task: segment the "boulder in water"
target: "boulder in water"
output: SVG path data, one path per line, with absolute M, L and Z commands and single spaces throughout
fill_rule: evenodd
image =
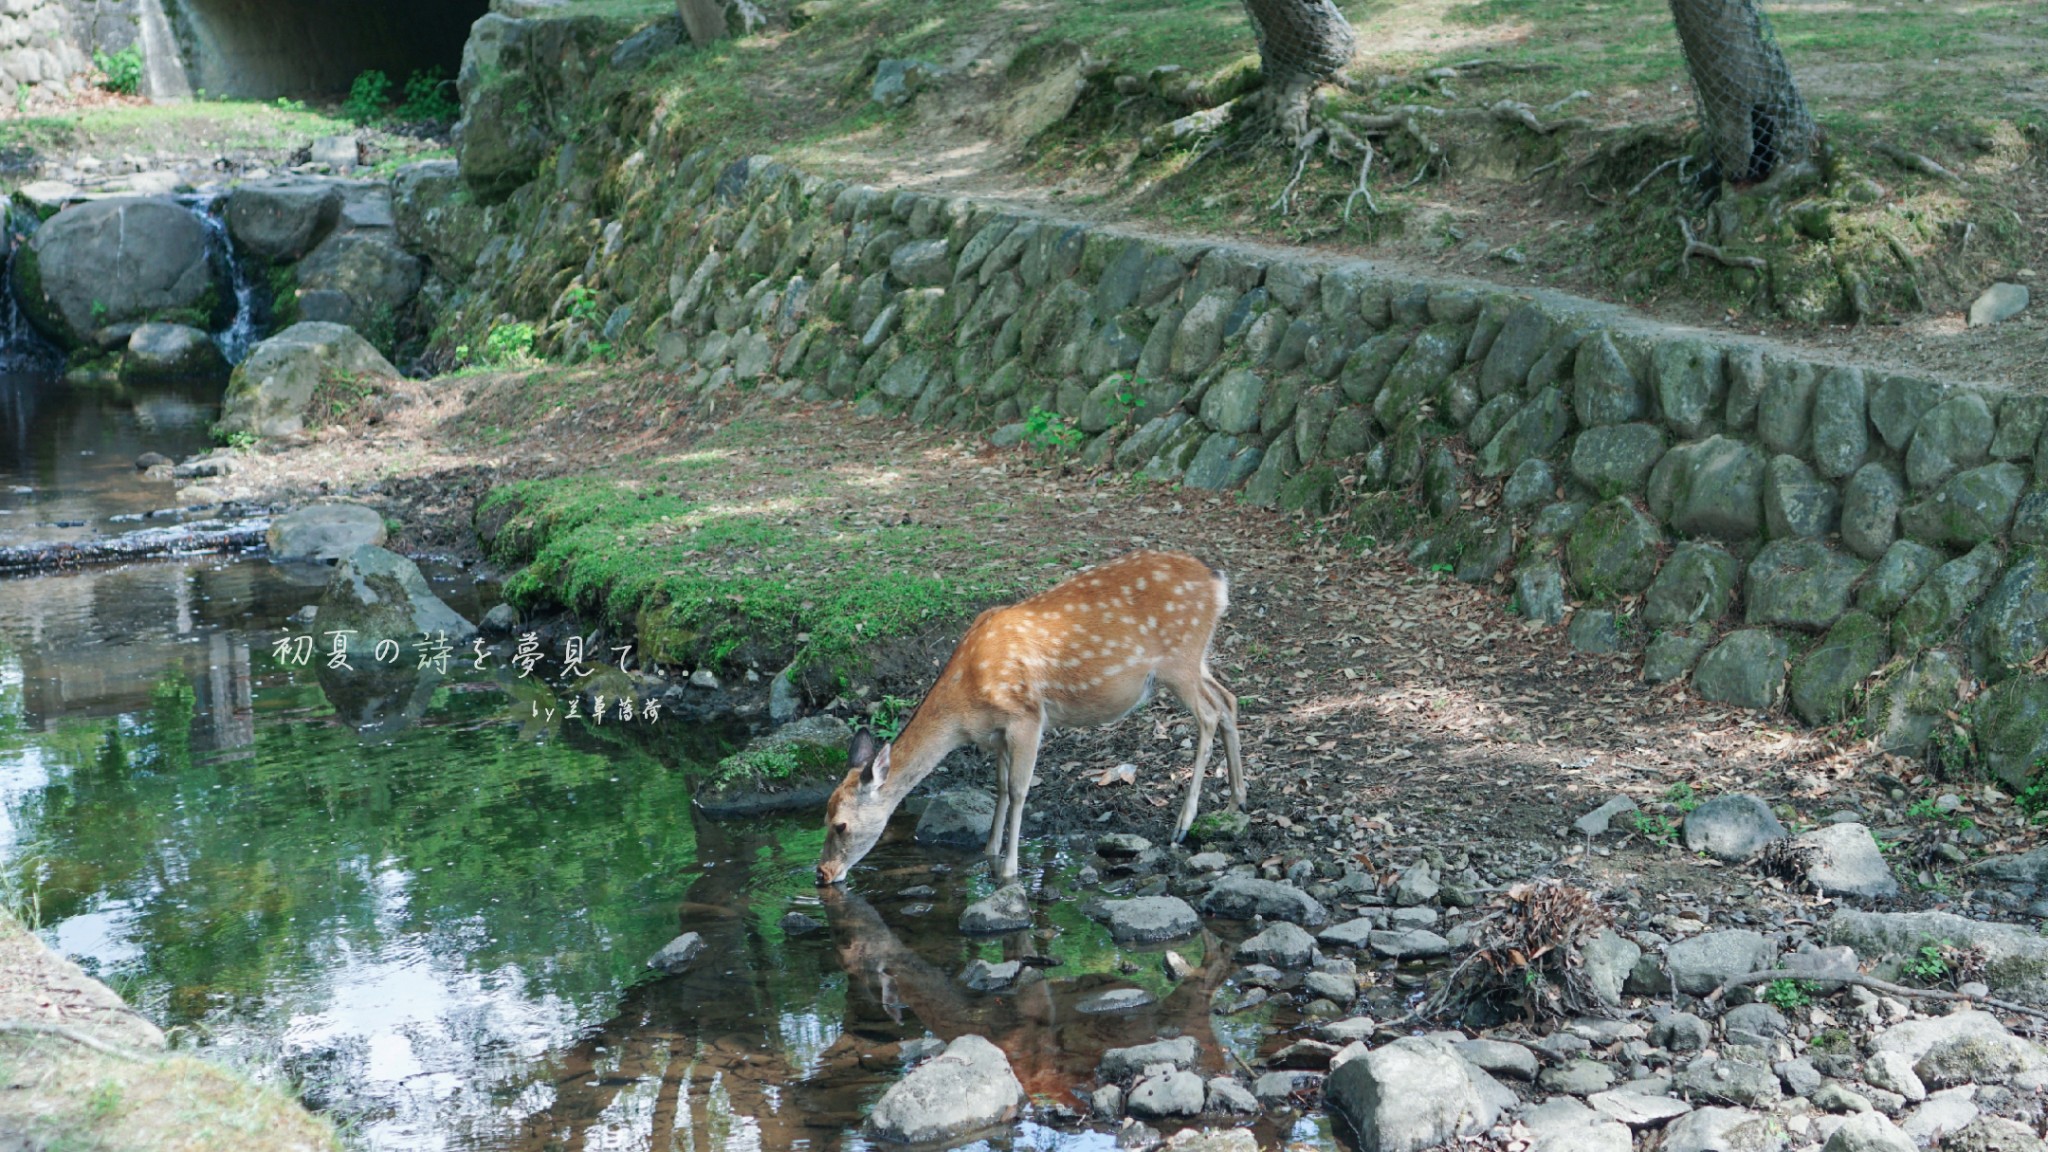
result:
M 209 255 L 205 224 L 190 210 L 167 198 L 121 197 L 78 205 L 58 213 L 41 227 L 17 255 L 12 268 L 13 289 L 26 314 L 39 330 L 67 349 L 89 346 L 111 349 L 123 347 L 137 327 L 147 320 L 176 317 L 207 327 L 228 299 L 222 270 Z
M 121 365 L 121 379 L 128 383 L 146 383 L 159 381 L 219 379 L 228 373 L 228 365 L 211 338 L 203 330 L 183 324 L 153 322 L 142 324 L 130 335 Z
M 351 661 L 372 662 L 379 643 L 394 640 L 400 647 L 401 663 L 414 664 L 413 650 L 425 636 L 445 636 L 450 643 L 465 641 L 476 633 L 475 627 L 437 597 L 414 562 L 380 547 L 366 545 L 356 549 L 332 576 L 319 602 L 317 617 L 323 635 L 339 630 L 351 633 L 346 639 Z
M 345 503 L 324 503 L 301 507 L 273 521 L 265 537 L 273 560 L 333 563 L 348 557 L 364 546 L 381 546 L 388 536 L 383 518 L 376 510 L 361 505 Z
M 254 346 L 245 360 L 233 371 L 218 427 L 224 433 L 245 433 L 261 436 L 285 436 L 304 430 L 307 410 L 316 390 L 326 380 L 396 379 L 400 373 L 360 335 L 341 324 L 303 321 Z
M 228 230 L 239 254 L 277 263 L 299 260 L 332 230 L 340 213 L 343 193 L 333 181 L 287 178 L 242 184 L 227 196 L 225 215 Z
M 867 1126 L 876 1137 L 890 1142 L 922 1144 L 948 1140 L 1015 1118 L 1027 1097 L 1002 1051 L 983 1037 L 967 1033 L 953 1040 L 941 1055 L 924 1062 L 885 1092 L 868 1117 Z

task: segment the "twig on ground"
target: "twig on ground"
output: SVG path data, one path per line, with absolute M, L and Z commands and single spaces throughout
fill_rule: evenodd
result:
M 1687 157 L 1681 155 L 1661 163 L 1624 194 L 1624 199 L 1632 199 L 1641 193 L 1655 178 L 1673 167 L 1682 165 Z
M 80 1030 L 64 1025 L 22 1020 L 0 1020 L 0 1034 L 44 1035 L 59 1038 L 103 1054 L 135 1062 L 148 1062 L 150 1058 L 143 1054 L 120 1048 L 100 1040 Z
M 1953 183 L 1959 183 L 1963 180 L 1960 175 L 1926 156 L 1906 149 L 1886 141 L 1878 141 L 1872 145 L 1873 150 L 1897 163 L 1906 169 Z
M 1692 256 L 1699 256 L 1714 260 L 1725 267 L 1749 269 L 1759 271 L 1767 270 L 1768 265 L 1762 258 L 1751 256 L 1730 256 L 1716 246 L 1699 240 L 1694 235 L 1687 220 L 1681 215 L 1676 218 L 1685 242 L 1685 247 L 1680 258 L 1680 268 L 1684 270 Z
M 1723 983 L 1704 998 L 1704 1003 L 1713 1004 L 1734 988 L 1769 982 L 1779 979 L 1809 980 L 1818 983 L 1833 983 L 1853 985 L 1896 996 L 1947 1001 L 1965 1001 L 1980 1004 L 2003 1011 L 2048 1020 L 2048 1011 L 1996 998 L 1967 996 L 1960 993 L 1937 989 L 1914 988 L 1885 981 L 1859 973 L 1844 973 L 1773 969 L 1733 977 Z

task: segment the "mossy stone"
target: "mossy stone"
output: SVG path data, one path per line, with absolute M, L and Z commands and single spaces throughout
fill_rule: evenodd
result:
M 1900 540 L 1894 542 L 1873 567 L 1856 592 L 1856 607 L 1879 616 L 1891 616 L 1907 601 L 1942 562 L 1942 553 L 1913 540 Z
M 1889 656 L 1888 630 L 1882 621 L 1865 612 L 1851 611 L 1838 620 L 1818 645 L 1806 653 L 1792 669 L 1789 684 L 1789 697 L 1793 710 L 1809 724 L 1825 724 L 1840 718 L 1845 712 L 1855 688 L 1868 678 Z
M 1665 452 L 1665 434 L 1658 425 L 1646 423 L 1630 423 L 1588 428 L 1574 439 L 1569 468 L 1573 477 L 1603 496 L 1642 491 L 1652 470 Z
M 1753 625 L 1777 625 L 1815 632 L 1827 628 L 1848 609 L 1851 590 L 1867 564 L 1812 540 L 1772 541 L 1751 562 L 1745 581 L 1746 620 Z
M 1747 629 L 1730 634 L 1701 658 L 1693 674 L 1694 688 L 1704 700 L 1761 710 L 1775 706 L 1783 691 L 1789 647 L 1784 639 L 1768 629 Z
M 1991 688 L 1979 701 L 1973 713 L 1975 741 L 1986 769 L 2015 789 L 2022 788 L 2048 767 L 2048 677 L 2032 675 L 2011 678 Z
M 1594 506 L 1573 530 L 1565 551 L 1573 585 L 1581 594 L 1595 598 L 1633 594 L 1647 588 L 1656 574 L 1658 562 L 1657 548 L 1663 536 L 1657 524 L 1626 500 L 1618 498 Z
M 1897 611 L 1893 626 L 1894 645 L 1902 652 L 1914 652 L 1929 645 L 1944 642 L 1949 630 L 1966 615 L 1997 577 L 2004 558 L 1995 546 L 1983 544 L 1964 556 L 1940 565 Z
M 2048 650 L 2048 548 L 2033 545 L 2019 551 L 2010 567 L 1977 608 L 1971 650 L 1975 670 L 1987 679 L 1996 680 L 2012 674 L 2013 670 L 2030 666 Z
M 1675 549 L 1649 587 L 1643 610 L 1644 623 L 1654 628 L 1684 628 L 1696 623 L 1713 623 L 1725 615 L 1737 584 L 1739 565 L 1735 557 L 1718 545 L 1706 542 L 1686 542 Z

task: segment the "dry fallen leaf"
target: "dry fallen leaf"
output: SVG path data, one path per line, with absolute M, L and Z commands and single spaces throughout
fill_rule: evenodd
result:
M 1136 765 L 1126 762 L 1104 769 L 1096 782 L 1098 787 L 1108 786 L 1116 784 L 1134 784 L 1136 780 Z

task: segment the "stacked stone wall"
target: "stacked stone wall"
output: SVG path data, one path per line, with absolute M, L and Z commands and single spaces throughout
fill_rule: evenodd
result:
M 1878 366 L 1831 362 L 1728 335 L 1657 325 L 1619 308 L 1546 292 L 1429 278 L 1359 260 L 1200 239 L 1167 239 L 962 198 L 825 181 L 762 157 L 727 162 L 665 142 L 656 116 L 619 101 L 607 121 L 618 133 L 561 147 L 504 205 L 452 316 L 546 315 L 545 342 L 570 358 L 611 347 L 651 350 L 693 398 L 751 389 L 773 399 L 848 402 L 856 415 L 898 412 L 920 423 L 988 431 L 998 445 L 1045 439 L 1067 426 L 1080 462 L 1316 517 L 1358 500 L 1418 513 L 1414 558 L 1502 590 L 1503 608 L 1569 631 L 1582 650 L 1640 649 L 1647 681 L 1690 680 L 1701 697 L 1746 708 L 1786 707 L 1808 723 L 1859 722 L 1887 749 L 1981 765 L 2021 783 L 2048 754 L 2048 489 L 2048 395 L 1947 382 Z M 476 183 L 502 195 L 501 167 Z M 599 315 L 567 306 L 596 297 Z

